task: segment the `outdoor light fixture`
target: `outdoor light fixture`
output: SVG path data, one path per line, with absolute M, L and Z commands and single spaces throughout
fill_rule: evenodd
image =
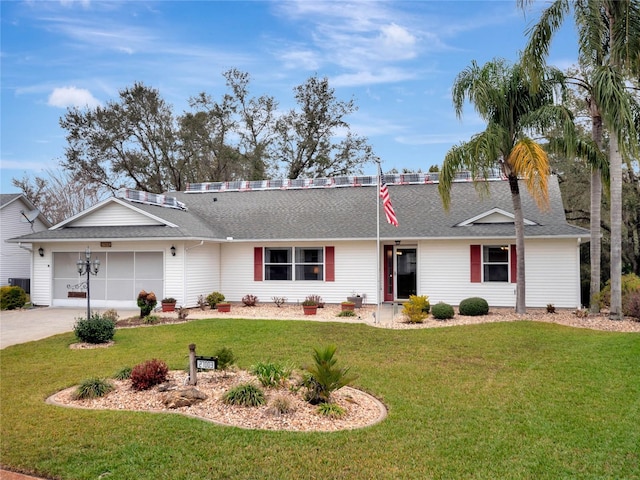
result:
M 41 247 L 38 249 L 38 253 L 40 257 L 43 257 L 44 255 L 44 251 L 43 247 Z
M 176 250 L 175 246 L 172 245 L 170 249 L 171 253 L 171 255 L 175 257 L 176 255 Z
M 400 245 L 401 241 L 402 240 L 395 240 L 395 244 L 398 245 Z
M 87 320 L 89 320 L 91 315 L 90 302 L 90 279 L 91 275 L 97 275 L 100 267 L 100 262 L 97 258 L 91 261 L 91 251 L 88 246 L 85 251 L 85 260 L 79 259 L 76 262 L 78 274 L 81 276 L 86 274 L 87 278 Z

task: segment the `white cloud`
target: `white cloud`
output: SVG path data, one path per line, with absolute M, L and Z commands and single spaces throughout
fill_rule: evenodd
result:
M 387 58 L 404 59 L 409 59 L 415 57 L 415 51 L 416 37 L 406 29 L 394 23 L 380 27 L 381 33 L 379 37 L 380 46 L 384 54 Z
M 85 107 L 93 108 L 98 106 L 102 103 L 93 96 L 89 90 L 76 88 L 74 85 L 70 87 L 63 87 L 55 88 L 48 98 L 48 105 L 53 107 L 66 108 L 71 106 L 80 108 Z

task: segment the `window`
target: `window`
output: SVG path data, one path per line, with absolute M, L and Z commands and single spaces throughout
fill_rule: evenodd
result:
M 281 248 L 264 248 L 264 280 L 279 280 L 312 281 L 323 281 L 325 278 L 325 257 L 324 248 L 320 247 L 299 247 L 293 248 L 287 247 Z M 261 260 L 261 255 L 259 250 L 255 256 L 256 264 Z M 259 276 L 255 277 L 259 281 Z M 326 281 L 331 281 L 328 277 Z
M 323 280 L 323 248 L 305 248 L 297 247 L 295 258 L 296 260 L 295 275 L 296 280 Z
M 484 282 L 509 282 L 509 245 L 503 245 L 501 246 L 483 246 L 483 278 Z
M 292 280 L 292 267 L 291 248 L 265 248 L 265 280 Z

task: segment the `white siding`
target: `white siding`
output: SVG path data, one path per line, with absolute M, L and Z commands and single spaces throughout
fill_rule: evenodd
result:
M 254 244 L 230 243 L 221 243 L 221 274 L 222 280 L 219 291 L 230 301 L 240 301 L 245 294 L 256 295 L 262 303 L 271 302 L 273 296 L 286 297 L 289 303 L 302 302 L 307 295 L 315 294 L 320 295 L 326 303 L 339 303 L 354 292 L 367 295 L 366 303 L 375 303 L 375 296 L 377 279 L 376 275 L 375 242 L 334 242 L 326 245 L 316 242 L 272 243 L 261 245 L 268 247 L 316 247 L 335 246 L 335 281 L 254 281 L 253 274 Z
M 220 244 L 209 244 L 205 243 L 201 245 L 197 243 L 187 247 L 186 255 L 185 290 L 186 305 L 191 306 L 196 306 L 200 295 L 206 296 L 215 291 L 220 291 L 220 277 L 219 260 Z
M 152 225 L 161 225 L 162 223 L 156 220 L 117 203 L 114 202 L 106 204 L 89 215 L 85 215 L 70 224 L 75 227 L 102 226 L 129 226 Z
M 16 243 L 5 243 L 7 239 L 45 230 L 47 228 L 40 219 L 36 218 L 33 224 L 33 230 L 30 223 L 26 222 L 20 212 L 20 210 L 29 211 L 29 207 L 23 203 L 21 199 L 18 199 L 0 209 L 0 286 L 9 285 L 8 278 L 31 278 L 31 253 L 28 249 L 32 248 L 31 243 L 22 243 L 23 249 Z
M 432 304 L 441 301 L 456 305 L 465 298 L 479 296 L 487 300 L 490 306 L 515 307 L 516 283 L 500 283 L 494 282 L 470 283 L 470 244 L 493 244 L 514 243 L 498 239 L 481 241 L 424 241 L 420 243 L 419 254 L 419 294 L 428 295 Z M 579 306 L 579 269 L 576 239 L 539 240 L 527 239 L 525 245 L 526 285 L 527 294 L 526 303 L 528 307 L 544 307 L 550 303 L 563 308 L 574 308 Z

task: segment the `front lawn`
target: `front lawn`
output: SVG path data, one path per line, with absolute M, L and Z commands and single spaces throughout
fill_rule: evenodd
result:
M 219 319 L 193 321 L 185 324 L 116 330 L 115 345 L 106 349 L 72 350 L 67 347 L 76 340 L 70 333 L 0 351 L 1 439 L 0 462 L 7 467 L 62 479 L 290 479 L 508 478 L 543 479 L 572 478 L 640 478 L 640 335 L 593 331 L 544 323 L 518 322 L 419 330 L 386 330 L 356 324 Z M 166 361 L 171 369 L 186 368 L 189 343 L 195 343 L 199 355 L 208 355 L 222 347 L 231 347 L 242 369 L 267 359 L 301 365 L 310 363 L 313 347 L 337 344 L 337 360 L 359 376 L 354 385 L 379 397 L 387 406 L 390 414 L 382 423 L 360 430 L 323 433 L 250 431 L 220 426 L 179 415 L 68 409 L 45 404 L 48 395 L 94 376 L 110 377 L 122 368 L 156 357 Z

